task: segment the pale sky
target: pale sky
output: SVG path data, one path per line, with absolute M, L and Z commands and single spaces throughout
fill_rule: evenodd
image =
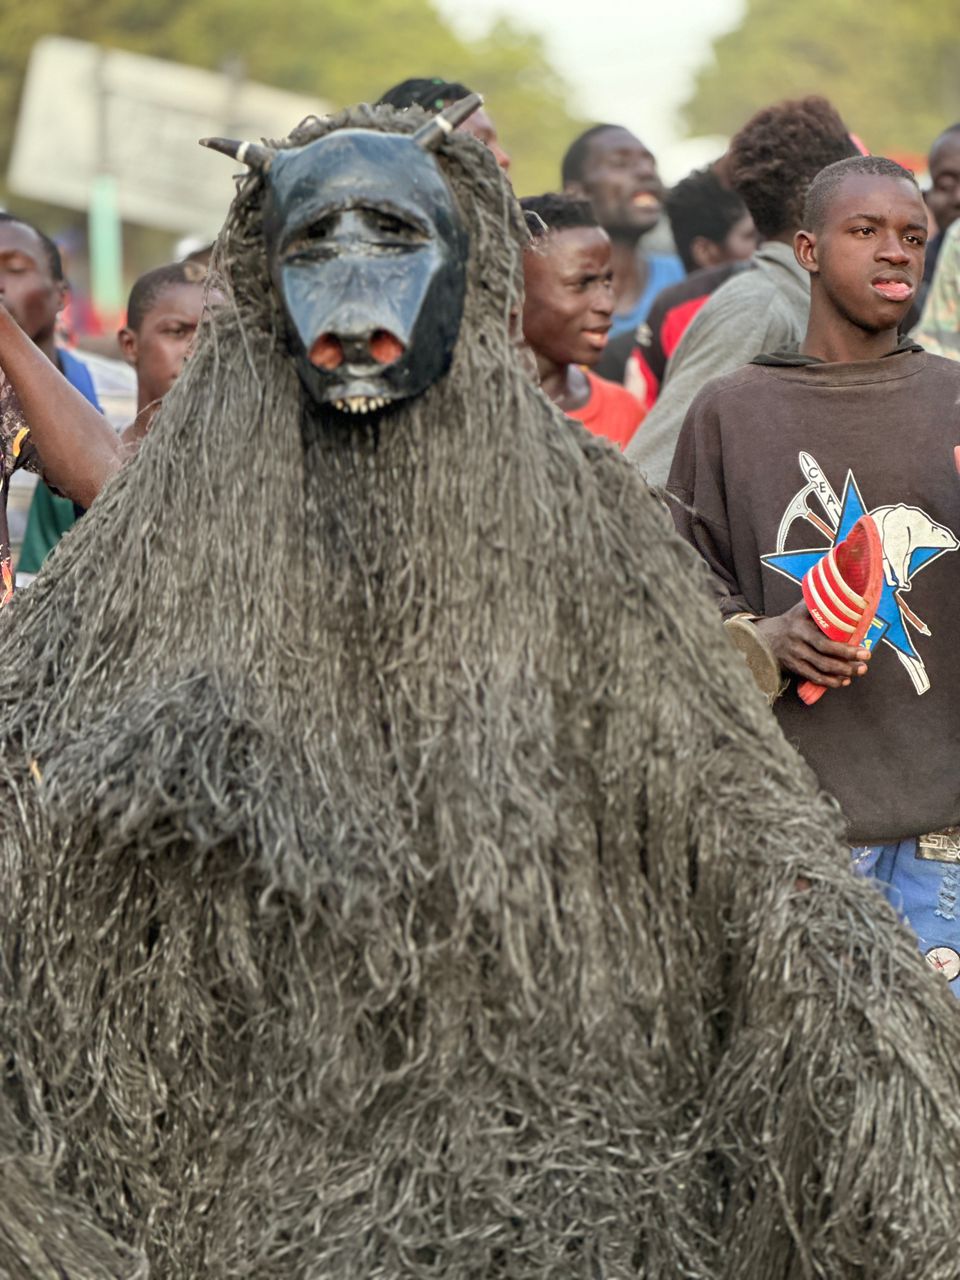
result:
M 745 7 L 745 0 L 597 0 L 449 0 L 435 0 L 451 24 L 471 36 L 483 31 L 501 14 L 542 35 L 553 64 L 562 72 L 576 93 L 576 105 L 584 116 L 624 124 L 638 134 L 657 155 L 663 176 L 670 182 L 684 175 L 693 166 L 715 158 L 717 149 L 713 143 L 685 143 L 677 111 L 689 90 L 694 72 L 707 53 L 714 37 L 737 26 Z

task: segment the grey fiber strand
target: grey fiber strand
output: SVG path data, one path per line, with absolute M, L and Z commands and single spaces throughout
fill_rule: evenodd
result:
M 262 177 L 243 178 L 216 251 L 227 302 L 203 323 L 199 345 L 140 452 L 62 543 L 36 583 L 0 617 L 0 1053 L 0 1275 L 7 1277 L 319 1280 L 603 1278 L 957 1280 L 960 1022 L 950 996 L 876 892 L 850 875 L 839 816 L 781 734 L 715 620 L 697 568 L 653 496 L 616 452 L 564 419 L 525 378 L 507 329 L 520 295 L 524 227 L 496 164 L 473 140 L 454 134 L 438 154 L 471 233 L 465 316 L 450 375 L 378 421 L 343 418 L 304 399 L 261 248 Z M 349 123 L 408 131 L 422 117 L 362 109 L 301 125 L 292 146 Z

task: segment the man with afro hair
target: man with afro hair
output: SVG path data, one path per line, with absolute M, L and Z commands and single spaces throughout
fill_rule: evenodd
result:
M 754 269 L 740 273 L 717 290 L 694 318 L 668 365 L 665 384 L 641 431 L 635 436 L 627 453 L 652 484 L 665 484 L 680 428 L 691 401 L 708 380 L 738 367 L 762 351 L 795 347 L 804 333 L 809 307 L 809 286 L 806 274 L 793 259 L 793 236 L 801 224 L 804 196 L 813 177 L 828 165 L 858 153 L 843 122 L 832 106 L 821 97 L 777 103 L 756 113 L 732 139 L 728 159 L 729 179 L 751 214 L 764 243 L 753 260 Z

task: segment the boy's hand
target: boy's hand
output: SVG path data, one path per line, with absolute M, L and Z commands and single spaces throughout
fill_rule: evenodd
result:
M 836 688 L 849 685 L 852 679 L 866 674 L 871 653 L 869 649 L 831 641 L 822 633 L 813 620 L 804 602 L 800 602 L 780 616 L 760 618 L 754 624 L 769 645 L 782 668 L 822 686 Z

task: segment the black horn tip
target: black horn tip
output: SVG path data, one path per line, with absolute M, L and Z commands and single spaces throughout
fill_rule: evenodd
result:
M 446 107 L 413 135 L 413 141 L 425 150 L 435 150 L 445 137 L 466 121 L 483 103 L 483 97 L 476 93 L 472 93 Z
M 199 139 L 201 145 L 237 160 L 251 168 L 264 173 L 269 169 L 273 154 L 268 148 L 253 142 L 216 137 Z

